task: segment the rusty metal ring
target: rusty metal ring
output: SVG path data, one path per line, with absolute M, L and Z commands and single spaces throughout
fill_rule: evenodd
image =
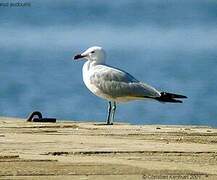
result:
M 56 118 L 44 118 L 42 117 L 42 113 L 38 111 L 36 111 L 32 112 L 29 116 L 28 115 L 27 122 L 56 122 Z M 37 118 L 33 117 L 35 116 L 39 116 Z

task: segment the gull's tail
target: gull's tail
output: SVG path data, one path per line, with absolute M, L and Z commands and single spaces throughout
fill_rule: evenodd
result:
M 169 93 L 165 92 L 161 92 L 161 96 L 156 98 L 155 99 L 161 102 L 165 102 L 176 103 L 182 103 L 182 101 L 180 100 L 176 100 L 178 99 L 187 98 L 186 96 L 177 94 Z

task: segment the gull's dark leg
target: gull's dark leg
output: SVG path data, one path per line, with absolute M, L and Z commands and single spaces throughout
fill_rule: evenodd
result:
M 111 101 L 109 101 L 108 104 L 108 108 L 107 121 L 107 125 L 110 125 L 111 113 L 112 106 L 111 105 Z
M 111 120 L 112 118 L 111 124 L 113 124 L 114 120 L 115 113 L 116 109 L 116 102 L 114 100 L 112 108 L 112 116 Z

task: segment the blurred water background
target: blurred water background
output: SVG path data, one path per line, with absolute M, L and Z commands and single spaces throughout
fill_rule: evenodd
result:
M 45 1 L 41 0 L 33 1 L 23 1 L 31 3 L 30 7 L 0 7 L 0 116 L 9 116 L 26 117 L 31 111 L 36 110 L 42 111 L 44 115 L 64 119 L 83 121 L 105 121 L 107 102 L 96 97 L 88 91 L 83 83 L 81 73 L 83 62 L 75 62 L 71 59 L 75 54 L 81 52 L 87 48 L 94 45 L 102 46 L 107 52 L 107 63 L 128 71 L 138 79 L 147 83 L 161 90 L 183 94 L 189 97 L 183 104 L 163 104 L 152 102 L 133 101 L 133 102 L 119 104 L 116 116 L 118 121 L 136 124 L 197 124 L 217 126 L 217 1 L 211 0 L 122 0 L 117 1 L 85 0 L 49 0 Z M 15 1 L 0 0 L 0 3 L 7 2 L 21 2 Z

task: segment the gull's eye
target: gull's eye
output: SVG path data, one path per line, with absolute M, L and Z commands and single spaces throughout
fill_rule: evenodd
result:
M 92 54 L 96 52 L 95 51 L 91 51 Z

